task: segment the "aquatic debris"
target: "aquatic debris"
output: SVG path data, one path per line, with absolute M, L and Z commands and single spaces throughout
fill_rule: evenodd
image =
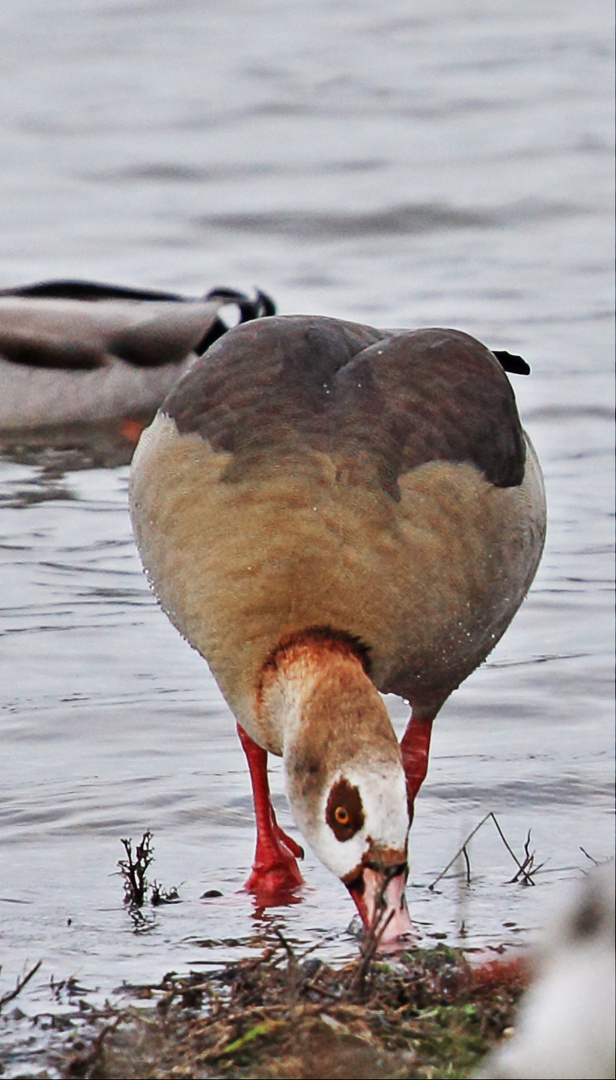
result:
M 260 957 L 243 959 L 214 971 L 167 975 L 159 985 L 130 988 L 131 1000 L 87 1016 L 87 1030 L 81 1029 L 79 1050 L 67 1047 L 67 1057 L 59 1064 L 62 1076 L 127 1080 L 208 1077 L 260 1080 L 432 1080 L 438 1077 L 468 1077 L 512 1022 L 514 1005 L 525 983 L 520 967 L 514 980 L 508 963 L 502 983 L 498 976 L 498 961 L 491 962 L 489 980 L 471 967 L 461 952 L 444 946 L 398 954 L 392 962 L 358 960 L 336 969 L 306 953 L 298 955 L 284 935 L 278 934 Z M 358 980 L 358 967 L 363 963 L 368 977 Z M 111 1032 L 108 1025 L 115 1017 L 118 1023 Z M 147 996 L 149 1007 L 137 1004 Z
M 173 886 L 167 889 L 154 880 L 151 887 L 151 892 L 150 901 L 153 906 L 157 906 L 182 902 L 177 887 Z
M 147 830 L 143 835 L 140 843 L 136 845 L 135 854 L 133 858 L 132 839 L 120 839 L 126 853 L 126 859 L 118 860 L 118 865 L 124 881 L 124 904 L 130 908 L 141 908 L 145 902 L 148 886 L 146 872 L 153 860 L 152 833 Z
M 132 839 L 121 839 L 127 858 L 117 861 L 124 884 L 124 902 L 132 916 L 139 923 L 146 921 L 140 911 L 149 896 L 150 903 L 155 906 L 180 902 L 178 887 L 165 888 L 155 880 L 150 884 L 146 875 L 148 869 L 154 860 L 154 849 L 152 843 L 153 834 L 148 830 L 143 835 L 140 843 L 136 845 L 133 855 Z
M 467 848 L 470 841 L 487 821 L 492 820 L 504 845 L 518 868 L 516 873 L 509 883 L 520 881 L 525 885 L 535 886 L 532 875 L 537 873 L 545 865 L 545 861 L 535 866 L 535 852 L 530 852 L 531 829 L 529 829 L 524 847 L 525 855 L 522 861 L 517 857 L 506 837 L 494 812 L 490 810 L 471 831 L 446 866 L 428 887 L 432 891 L 435 887 L 445 876 L 461 855 L 464 859 L 466 868 L 466 882 L 470 885 L 471 877 L 470 859 Z
M 0 1011 L 7 1004 L 15 999 L 40 968 L 43 960 L 39 960 L 23 977 L 17 979 L 15 988 L 11 991 L 7 992 L 0 997 Z

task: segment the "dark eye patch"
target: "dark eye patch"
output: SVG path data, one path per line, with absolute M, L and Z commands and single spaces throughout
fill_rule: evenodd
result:
M 332 786 L 329 796 L 326 809 L 326 820 L 338 840 L 342 842 L 349 840 L 361 829 L 365 819 L 361 797 L 358 789 L 343 778 L 339 780 Z

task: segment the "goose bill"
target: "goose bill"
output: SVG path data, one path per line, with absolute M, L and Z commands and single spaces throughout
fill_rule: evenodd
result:
M 408 871 L 408 864 L 404 863 L 392 870 L 392 867 L 380 868 L 365 865 L 356 878 L 347 884 L 347 888 L 356 906 L 366 931 L 374 931 L 381 943 L 388 943 L 413 932 L 413 928 L 406 901 L 405 888 Z

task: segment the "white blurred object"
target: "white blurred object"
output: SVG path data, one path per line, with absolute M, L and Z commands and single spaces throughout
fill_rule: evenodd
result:
M 497 1080 L 609 1080 L 615 1076 L 615 912 L 614 863 L 611 859 L 578 881 L 547 933 L 539 959 L 537 979 L 522 1000 L 516 1030 L 508 1041 L 487 1058 L 477 1076 Z

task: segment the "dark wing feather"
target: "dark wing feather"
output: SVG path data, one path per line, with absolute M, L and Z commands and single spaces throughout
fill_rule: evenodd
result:
M 361 467 L 376 470 L 382 486 L 394 498 L 399 498 L 398 478 L 407 471 L 432 461 L 471 462 L 496 486 L 520 485 L 524 475 L 525 444 L 513 393 L 504 371 L 489 350 L 469 336 L 454 330 L 386 331 L 321 317 L 289 316 L 265 319 L 233 330 L 210 350 L 207 364 L 198 364 L 172 392 L 162 408 L 174 418 L 181 433 L 196 431 L 214 448 L 235 455 L 234 477 L 258 467 L 264 452 L 277 443 L 287 458 L 308 448 L 330 454 L 347 474 L 360 475 Z
M 93 302 L 106 300 L 163 301 L 184 301 L 185 298 L 177 294 L 163 291 L 142 289 L 68 279 L 43 282 L 0 290 L 0 296 L 5 296 L 80 300 Z

